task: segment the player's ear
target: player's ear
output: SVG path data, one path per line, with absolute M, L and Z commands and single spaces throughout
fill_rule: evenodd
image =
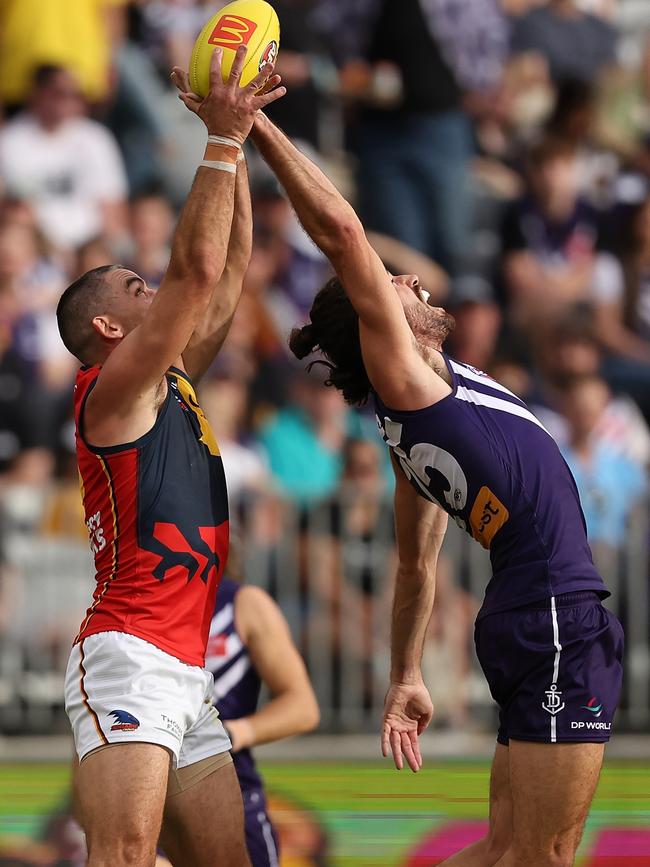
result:
M 113 321 L 106 315 L 100 315 L 93 318 L 92 323 L 93 328 L 103 339 L 118 339 L 124 337 L 124 332 L 121 326 L 117 323 Z

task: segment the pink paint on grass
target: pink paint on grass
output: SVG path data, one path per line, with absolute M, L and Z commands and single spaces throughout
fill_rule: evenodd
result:
M 601 830 L 598 834 L 593 845 L 586 867 L 643 867 L 650 867 L 650 831 L 642 828 L 611 828 Z
M 474 843 L 486 834 L 488 829 L 488 823 L 484 821 L 458 821 L 445 823 L 432 834 L 423 839 L 406 859 L 404 867 L 431 867 L 458 851 Z

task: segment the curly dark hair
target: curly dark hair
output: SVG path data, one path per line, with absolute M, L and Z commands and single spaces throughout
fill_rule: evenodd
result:
M 293 329 L 289 341 L 290 350 L 300 360 L 318 350 L 324 355 L 326 360 L 317 360 L 309 363 L 308 370 L 315 364 L 324 364 L 329 370 L 329 376 L 325 383 L 341 391 L 346 402 L 355 405 L 361 405 L 367 402 L 371 389 L 371 385 L 363 362 L 359 334 L 359 319 L 339 279 L 333 276 L 317 293 L 310 312 L 310 323 L 301 328 Z

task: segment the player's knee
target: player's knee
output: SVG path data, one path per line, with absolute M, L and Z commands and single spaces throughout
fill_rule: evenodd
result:
M 525 864 L 531 867 L 570 867 L 574 864 L 576 847 L 573 841 L 568 838 L 563 837 L 540 844 L 534 844 L 523 842 L 513 842 L 507 850 L 513 864 Z
M 156 857 L 156 841 L 151 834 L 140 828 L 133 828 L 114 833 L 111 837 L 90 841 L 88 867 L 102 867 L 106 865 L 112 867 L 153 867 Z

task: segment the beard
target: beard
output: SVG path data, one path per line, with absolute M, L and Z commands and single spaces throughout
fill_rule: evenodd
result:
M 405 315 L 410 328 L 417 342 L 425 347 L 439 350 L 444 342 L 455 327 L 455 318 L 444 310 L 430 307 L 428 308 L 418 304 L 405 307 Z

